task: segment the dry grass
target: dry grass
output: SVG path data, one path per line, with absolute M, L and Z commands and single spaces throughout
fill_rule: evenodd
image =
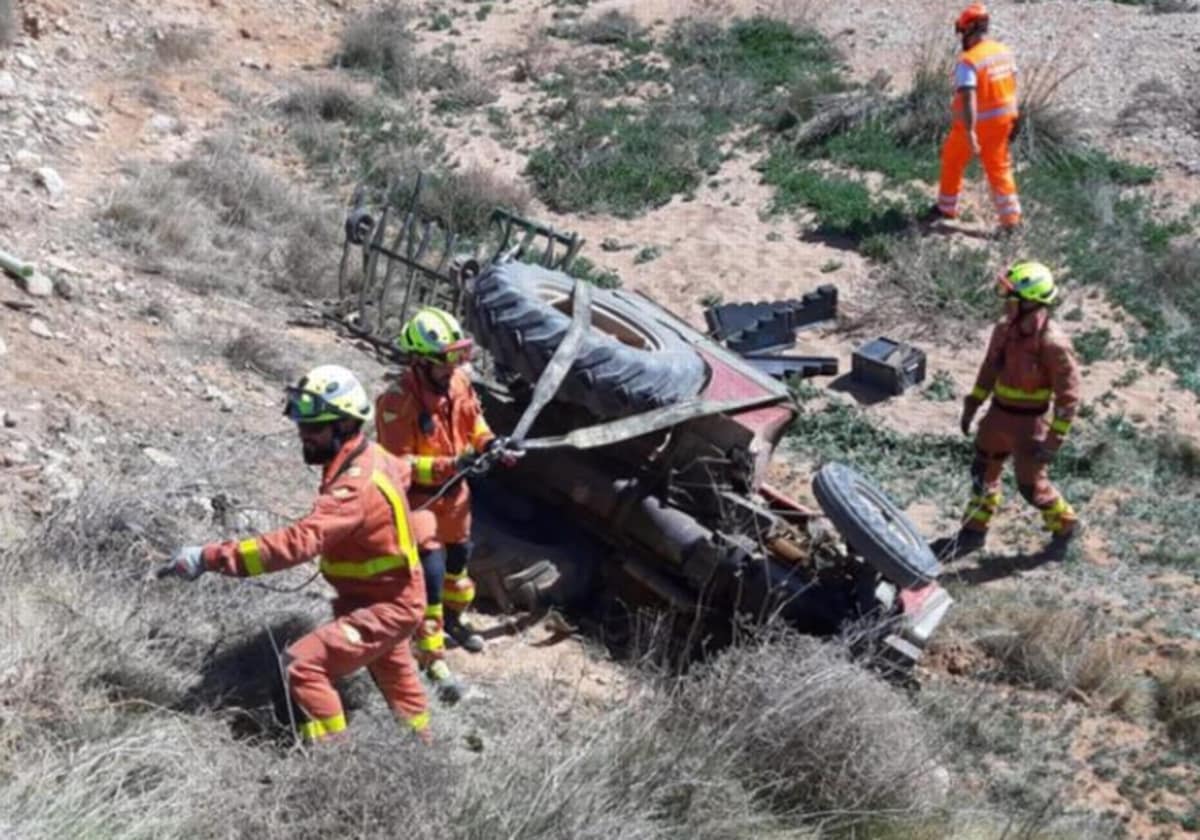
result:
M 142 257 L 144 268 L 167 273 L 185 285 L 201 291 L 222 290 L 245 293 L 261 283 L 280 290 L 317 296 L 330 291 L 335 275 L 336 239 L 339 233 L 336 210 L 290 184 L 243 151 L 236 138 L 222 137 L 203 143 L 195 156 L 175 164 L 142 169 L 130 182 L 115 191 L 102 213 L 119 240 Z
M 422 72 L 421 87 L 430 87 L 438 91 L 433 100 L 434 108 L 440 111 L 460 111 L 473 109 L 495 102 L 498 98 L 498 94 L 488 78 L 479 72 L 452 60 L 447 60 L 430 65 Z
M 282 382 L 289 382 L 294 379 L 298 371 L 298 363 L 294 356 L 285 350 L 284 338 L 277 335 L 268 335 L 260 328 L 244 328 L 223 347 L 223 355 L 233 369 L 254 371 L 265 377 Z
M 450 172 L 433 179 L 428 191 L 422 195 L 422 203 L 428 211 L 443 218 L 451 229 L 464 236 L 475 237 L 484 232 L 493 209 L 502 207 L 524 214 L 530 202 L 530 194 L 523 184 L 481 167 L 474 167 L 461 172 Z
M 403 91 L 415 85 L 420 68 L 415 52 L 415 39 L 409 28 L 415 14 L 406 3 L 391 2 L 374 8 L 351 21 L 343 31 L 336 63 L 341 66 L 361 70 L 378 77 L 395 90 Z
M 1180 665 L 1169 674 L 1159 677 L 1158 716 L 1166 725 L 1169 733 L 1194 751 L 1200 751 L 1200 664 Z
M 1194 0 L 1150 0 L 1149 6 L 1153 13 L 1158 14 L 1195 13 L 1200 11 L 1200 4 Z
M 1107 706 L 1125 697 L 1135 671 L 1130 647 L 1122 642 L 1105 636 L 1102 624 L 1096 616 L 1076 608 L 1037 604 L 1014 598 L 984 608 L 975 623 L 985 629 L 976 637 L 979 645 L 999 662 L 999 677 L 1021 684 L 1067 693 L 1087 701 Z
M 609 10 L 598 16 L 584 20 L 569 28 L 565 34 L 591 44 L 599 44 L 618 45 L 632 42 L 644 35 L 644 30 L 636 18 L 617 10 Z
M 932 825 L 957 827 L 953 836 L 995 838 L 988 819 L 970 811 L 931 818 L 947 789 L 928 726 L 903 694 L 851 662 L 842 646 L 780 632 L 729 650 L 681 679 L 654 673 L 634 674 L 621 695 L 587 703 L 556 680 L 522 678 L 479 684 L 487 700 L 434 711 L 438 750 L 424 750 L 399 732 L 371 686 L 347 689 L 351 739 L 331 747 L 302 752 L 291 746 L 268 626 L 281 647 L 326 614 L 324 599 L 266 593 L 249 583 L 208 576 L 194 583 L 146 581 L 145 575 L 171 544 L 213 538 L 223 530 L 204 500 L 218 489 L 256 499 L 254 487 L 221 485 L 222 478 L 265 474 L 276 488 L 295 476 L 274 466 L 275 446 L 248 454 L 244 438 L 217 434 L 225 446 L 180 441 L 176 468 L 134 469 L 136 452 L 122 473 L 94 476 L 92 493 L 49 519 L 23 544 L 0 554 L 0 614 L 7 617 L 0 639 L 0 823 L 5 835 L 34 839 L 107 835 L 134 838 L 323 838 L 334 834 L 383 840 L 403 826 L 410 837 L 434 840 L 602 838 L 814 838 L 839 829 L 847 836 L 931 836 Z
M 18 30 L 18 26 L 13 4 L 13 0 L 0 0 L 0 46 L 6 46 L 10 44 L 15 40 Z
M 346 85 L 328 82 L 303 86 L 289 93 L 280 103 L 281 110 L 290 116 L 298 116 L 326 121 L 336 121 L 349 122 L 362 115 L 367 106 L 361 97 Z
M 153 47 L 156 59 L 162 64 L 167 65 L 186 63 L 197 60 L 203 56 L 211 43 L 213 36 L 212 30 L 195 27 L 174 26 L 164 31 L 155 33 Z
M 1027 68 L 1023 68 L 1019 94 L 1020 98 L 1021 132 L 1014 142 L 1014 149 L 1028 160 L 1052 162 L 1063 159 L 1081 149 L 1081 140 L 1077 129 L 1078 119 L 1074 109 L 1064 101 L 1061 92 L 1063 84 L 1086 67 L 1082 62 L 1071 62 L 1067 51 L 1063 50 L 1040 62 L 1031 62 Z

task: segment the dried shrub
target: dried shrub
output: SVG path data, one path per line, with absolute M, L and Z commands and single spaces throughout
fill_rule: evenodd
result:
M 980 645 L 999 661 L 1001 678 L 1041 688 L 1080 694 L 1086 699 L 1110 702 L 1124 692 L 1134 672 L 1132 652 L 1125 643 L 1104 636 L 1101 624 L 1096 616 L 1078 609 L 1039 605 L 1014 599 L 985 610 L 986 621 L 993 626 L 978 638 Z
M 782 812 L 847 814 L 915 810 L 931 805 L 938 793 L 928 778 L 937 765 L 922 718 L 897 690 L 853 663 L 837 647 L 809 638 L 785 634 L 724 653 L 711 665 L 686 680 L 676 695 L 676 718 L 686 722 L 692 737 L 719 753 L 724 751 L 747 778 L 756 797 Z
M 1158 716 L 1166 725 L 1170 734 L 1193 750 L 1200 751 L 1200 666 L 1191 664 L 1179 666 L 1167 675 L 1159 677 Z
M 1034 62 L 1024 69 L 1019 87 L 1021 131 L 1013 144 L 1015 150 L 1031 161 L 1055 162 L 1066 159 L 1082 150 L 1082 141 L 1077 128 L 1079 122 L 1077 114 L 1062 98 L 1062 86 L 1086 66 L 1081 62 L 1071 62 L 1064 50 L 1041 62 Z
M 475 237 L 483 233 L 493 210 L 497 208 L 505 208 L 521 214 L 527 209 L 530 199 L 529 191 L 519 182 L 482 167 L 474 167 L 461 172 L 451 172 L 434 178 L 422 198 L 423 204 L 429 211 L 442 217 L 450 228 L 464 236 Z
M 464 67 L 456 62 L 447 60 L 427 68 L 423 75 L 422 86 L 434 88 L 439 93 L 432 99 L 436 109 L 442 111 L 460 111 L 473 109 L 495 102 L 499 97 L 491 82 L 478 72 Z
M 615 10 L 609 10 L 600 15 L 580 22 L 570 29 L 566 34 L 588 43 L 613 45 L 630 43 L 638 39 L 644 34 L 644 30 L 635 18 L 628 14 Z
M 6 46 L 12 43 L 15 39 L 18 29 L 13 6 L 13 0 L 0 0 L 0 46 Z
M 174 26 L 162 32 L 155 33 L 153 48 L 157 60 L 164 65 L 181 64 L 197 60 L 203 56 L 213 37 L 212 30 L 194 27 Z
M 297 362 L 291 354 L 285 352 L 281 337 L 266 334 L 261 328 L 244 328 L 224 346 L 223 356 L 235 370 L 251 370 L 271 379 L 287 382 L 293 379 L 297 372 Z
M 343 31 L 336 61 L 338 65 L 364 71 L 377 76 L 394 89 L 401 91 L 414 85 L 420 70 L 415 51 L 416 40 L 409 28 L 414 16 L 407 4 L 393 2 L 374 8 L 351 21 Z
M 295 187 L 245 152 L 236 138 L 220 137 L 203 142 L 194 156 L 171 165 L 143 168 L 131 181 L 115 190 L 102 213 L 119 241 L 139 253 L 150 267 L 169 273 L 185 285 L 201 291 L 220 289 L 244 293 L 258 284 L 307 295 L 318 295 L 330 289 L 335 275 L 336 237 L 339 231 L 336 210 Z
M 285 114 L 329 121 L 349 122 L 359 117 L 365 110 L 365 103 L 354 91 L 343 85 L 335 83 L 321 83 L 306 86 L 293 91 L 281 101 L 280 106 Z

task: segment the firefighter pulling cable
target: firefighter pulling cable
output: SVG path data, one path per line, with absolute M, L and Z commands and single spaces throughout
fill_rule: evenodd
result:
M 445 662 L 445 638 L 447 634 L 466 651 L 480 652 L 485 642 L 462 617 L 475 598 L 475 585 L 466 571 L 471 552 L 470 486 L 459 475 L 484 469 L 494 458 L 507 466 L 514 465 L 520 453 L 491 431 L 464 365 L 470 360 L 473 344 L 452 314 L 429 306 L 417 312 L 403 327 L 395 343 L 413 361 L 376 401 L 377 440 L 389 452 L 406 459 L 415 476 L 410 496 L 412 507 L 432 511 L 437 523 L 431 534 L 423 535 L 419 547 L 426 580 L 427 604 L 424 621 L 417 638 L 418 662 L 436 686 L 441 700 L 455 702 L 463 690 Z
M 157 576 L 175 576 L 192 581 L 208 570 L 242 578 L 274 572 L 320 557 L 320 571 L 337 592 L 333 607 L 335 618 L 291 645 L 284 655 L 289 690 L 306 719 L 299 726 L 305 739 L 316 742 L 343 732 L 347 719 L 333 681 L 366 666 L 398 720 L 424 740 L 429 740 L 427 701 L 410 645 L 422 622 L 426 597 L 415 532 L 406 499 L 411 480 L 410 464 L 366 440 L 362 426 L 372 418 L 372 405 L 367 393 L 354 375 L 342 366 L 328 365 L 316 367 L 286 391 L 285 413 L 297 426 L 305 463 L 323 467 L 319 494 L 309 514 L 288 527 L 242 540 L 179 548 Z

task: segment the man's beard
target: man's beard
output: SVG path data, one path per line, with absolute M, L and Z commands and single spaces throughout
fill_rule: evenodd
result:
M 320 445 L 315 443 L 305 442 L 302 445 L 303 458 L 305 463 L 311 465 L 323 465 L 327 463 L 335 457 L 339 448 L 336 437 L 327 445 Z

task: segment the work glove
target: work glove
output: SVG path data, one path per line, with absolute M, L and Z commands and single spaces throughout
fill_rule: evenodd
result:
M 190 581 L 194 580 L 207 570 L 202 557 L 203 546 L 185 546 L 176 550 L 169 561 L 157 570 L 156 577 L 160 579 L 170 576 L 175 576 Z
M 962 411 L 960 421 L 960 428 L 964 436 L 970 436 L 970 431 L 973 420 L 981 405 L 981 401 L 970 395 L 964 398 Z
M 486 448 L 486 452 L 493 454 L 504 468 L 513 468 L 525 454 L 522 444 L 507 437 L 495 437 Z
M 456 473 L 465 474 L 476 474 L 480 469 L 480 464 L 481 456 L 473 451 L 468 451 L 459 455 L 454 462 L 454 466 Z

